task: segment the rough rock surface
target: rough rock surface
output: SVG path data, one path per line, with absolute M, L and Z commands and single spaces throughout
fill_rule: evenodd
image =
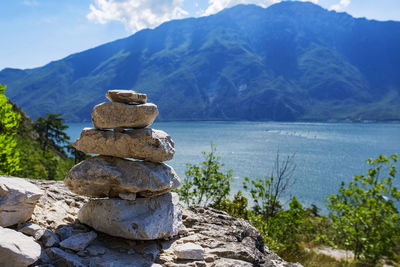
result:
M 80 138 L 73 143 L 74 148 L 86 153 L 92 153 L 123 158 L 131 158 L 155 162 L 161 162 L 171 160 L 175 152 L 174 143 L 169 135 L 163 131 L 149 128 L 126 130 L 121 132 L 117 132 L 108 130 L 99 130 L 91 128 L 84 128 L 81 133 Z
M 26 235 L 31 236 L 35 236 L 36 232 L 41 231 L 44 233 L 44 229 L 41 227 L 39 225 L 28 222 L 27 222 L 20 227 L 18 231 Z
M 0 176 L 0 226 L 4 227 L 9 226 L 16 224 L 25 222 L 30 219 L 35 206 L 39 198 L 42 196 L 43 192 L 36 186 L 32 184 L 21 178 L 12 177 L 4 176 Z
M 133 201 L 114 198 L 110 199 L 93 199 L 86 203 L 79 212 L 78 217 L 79 221 L 92 227 L 97 230 L 113 236 L 117 236 L 135 240 L 148 240 L 164 238 L 170 238 L 178 234 L 178 232 L 182 225 L 181 219 L 182 211 L 179 202 L 179 196 L 175 193 L 167 193 L 156 197 L 148 198 L 139 198 Z
M 58 245 L 60 242 L 60 241 L 57 235 L 50 230 L 49 229 L 45 229 L 45 230 L 41 236 L 40 239 L 41 243 L 46 247 L 50 247 Z
M 115 102 L 109 102 L 105 103 L 102 103 L 94 107 L 92 113 L 92 122 L 95 128 L 100 129 L 123 128 L 144 128 L 152 124 L 158 114 L 158 110 L 156 105 L 151 103 L 142 104 L 138 105 L 131 105 Z
M 70 249 L 76 251 L 84 250 L 97 236 L 97 234 L 93 231 L 85 233 L 80 233 L 73 235 L 66 239 L 61 242 L 60 245 L 61 247 Z
M 179 245 L 178 244 L 175 248 L 175 256 L 176 254 L 178 260 L 203 260 L 204 258 L 204 250 L 201 246 L 194 243 L 189 242 Z
M 286 262 L 270 251 L 265 247 L 259 232 L 246 221 L 233 218 L 223 212 L 208 208 L 197 207 L 183 208 L 183 222 L 185 226 L 175 238 L 168 240 L 136 241 L 111 236 L 98 232 L 96 237 L 85 250 L 74 252 L 60 248 L 54 248 L 47 249 L 50 258 L 48 263 L 57 266 L 148 266 L 204 266 L 208 267 L 215 266 L 224 267 L 231 266 L 298 267 L 302 265 Z M 32 222 L 56 232 L 62 241 L 73 234 L 93 231 L 77 220 L 77 208 L 86 203 L 87 198 L 71 193 L 62 182 L 51 181 L 29 180 L 44 190 L 45 194 L 40 200 L 33 213 Z M 178 260 L 175 254 L 175 249 L 179 244 L 194 243 L 204 248 L 204 260 Z M 50 210 L 55 206 L 60 209 L 56 217 Z
M 110 101 L 114 102 L 118 102 L 130 104 L 130 103 L 143 104 L 147 102 L 147 95 L 145 94 L 138 93 L 134 91 L 130 90 L 108 90 L 106 94 L 106 96 Z
M 39 244 L 34 241 L 32 237 L 29 237 L 21 233 L 11 229 L 0 227 L 0 266 L 27 266 L 37 261 L 40 257 L 42 248 Z
M 157 163 L 141 161 L 134 161 L 108 156 L 97 156 L 83 161 L 71 168 L 64 181 L 68 188 L 73 192 L 81 195 L 93 197 L 117 197 L 121 194 L 134 193 L 138 195 L 147 197 L 159 195 L 167 192 L 178 187 L 180 182 L 179 178 L 173 168 L 163 163 Z

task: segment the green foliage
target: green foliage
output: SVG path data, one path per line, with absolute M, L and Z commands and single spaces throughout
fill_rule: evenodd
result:
M 33 121 L 23 113 L 21 109 L 15 106 L 16 111 L 21 114 L 21 123 L 16 136 L 18 150 L 21 152 L 21 162 L 22 170 L 18 171 L 15 175 L 21 177 L 25 177 L 37 179 L 49 179 L 62 180 L 70 169 L 74 164 L 74 160 L 72 158 L 68 158 L 64 151 L 60 152 L 58 148 L 53 147 L 51 143 L 49 143 L 49 147 L 46 151 L 42 151 L 42 147 L 39 141 L 39 134 L 35 129 L 35 125 Z
M 65 153 L 64 150 L 64 146 L 60 145 L 67 143 L 70 137 L 63 131 L 69 127 L 63 124 L 63 118 L 61 118 L 61 114 L 53 114 L 47 113 L 47 118 L 42 117 L 38 117 L 34 127 L 39 134 L 39 140 L 41 147 L 44 152 L 51 146 L 57 150 L 61 153 Z
M 233 200 L 231 200 L 226 198 L 222 200 L 221 204 L 219 205 L 219 209 L 225 211 L 230 215 L 234 217 L 248 220 L 252 217 L 252 213 L 248 208 L 248 199 L 244 196 L 243 195 L 241 191 L 240 190 L 234 195 Z
M 272 175 L 270 178 L 262 179 L 257 179 L 251 180 L 247 177 L 244 178 L 243 186 L 245 190 L 250 191 L 251 196 L 254 202 L 253 210 L 256 214 L 260 214 L 264 219 L 270 218 L 275 216 L 276 214 L 282 207 L 277 198 L 272 192 L 271 188 L 275 179 Z
M 21 152 L 21 161 L 23 168 L 15 174 L 18 176 L 38 179 L 62 180 L 74 164 L 74 160 L 70 158 L 66 158 L 58 153 L 50 149 L 44 152 L 41 149 L 40 143 L 36 140 L 32 139 L 26 134 L 22 134 L 17 136 L 18 148 Z
M 216 149 L 212 143 L 210 153 L 203 152 L 206 159 L 198 166 L 189 164 L 183 185 L 178 191 L 182 200 L 187 204 L 201 204 L 208 203 L 212 206 L 225 211 L 232 216 L 248 220 L 254 226 L 259 230 L 267 246 L 286 260 L 301 263 L 305 266 L 366 266 L 375 265 L 385 255 L 394 261 L 386 261 L 395 265 L 398 260 L 394 254 L 398 253 L 400 246 L 400 220 L 395 202 L 400 200 L 400 192 L 392 185 L 396 172 L 395 163 L 399 158 L 394 155 L 390 156 L 393 163 L 386 157 L 380 156 L 375 160 L 367 160 L 372 167 L 366 176 L 362 175 L 356 176 L 346 189 L 342 183 L 339 194 L 328 196 L 328 205 L 331 212 L 330 219 L 323 215 L 319 215 L 317 206 L 312 204 L 310 208 L 305 209 L 294 196 L 289 204 L 288 209 L 284 209 L 279 202 L 279 198 L 292 183 L 287 180 L 294 169 L 293 156 L 287 158 L 283 161 L 279 161 L 279 153 L 272 173 L 268 178 L 251 180 L 246 177 L 243 186 L 249 192 L 254 206 L 249 210 L 248 200 L 240 190 L 234 195 L 232 200 L 227 198 L 231 176 L 231 171 L 224 175 L 218 169 L 223 165 L 219 163 L 220 158 L 215 156 Z M 337 246 L 353 250 L 356 256 L 356 261 L 350 263 L 345 261 L 340 262 L 327 256 L 304 250 L 303 246 L 312 247 L 321 245 L 333 247 Z M 211 184 L 217 183 L 226 190 L 217 190 Z M 387 176 L 382 175 L 384 170 L 388 171 Z
M 256 214 L 252 218 L 253 223 L 261 232 L 266 242 L 271 249 L 279 253 L 285 251 L 286 253 L 290 251 L 294 253 L 298 252 L 300 239 L 303 233 L 300 229 L 300 227 L 307 223 L 307 219 L 305 215 L 305 211 L 299 201 L 294 196 L 289 204 L 289 210 L 279 210 L 274 217 L 270 217 L 267 221 L 260 214 Z
M 330 217 L 336 230 L 335 242 L 354 252 L 355 258 L 375 263 L 384 256 L 393 257 L 394 253 L 393 249 L 400 238 L 400 219 L 398 211 L 396 207 L 400 200 L 400 191 L 393 184 L 396 172 L 394 163 L 398 161 L 397 155 L 392 155 L 390 159 L 382 155 L 375 160 L 367 159 L 371 167 L 368 171 L 367 175 L 356 175 L 346 188 L 343 182 L 337 194 L 330 195 L 327 199 L 328 208 L 331 210 Z M 382 174 L 386 169 L 387 175 Z
M 181 200 L 188 205 L 200 205 L 211 206 L 217 208 L 221 205 L 221 202 L 230 194 L 230 183 L 232 180 L 232 170 L 228 170 L 225 174 L 219 170 L 225 165 L 220 162 L 220 157 L 215 155 L 216 151 L 215 145 L 211 142 L 211 149 L 210 153 L 202 152 L 205 158 L 199 167 L 198 165 L 187 164 L 187 169 L 185 173 L 185 177 L 181 186 L 177 191 L 180 195 Z
M 253 210 L 256 214 L 260 214 L 268 222 L 269 218 L 275 217 L 276 213 L 282 208 L 279 199 L 294 182 L 292 178 L 293 173 L 296 167 L 294 163 L 294 155 L 288 156 L 282 160 L 278 150 L 272 171 L 270 176 L 264 179 L 257 179 L 251 180 L 247 177 L 244 178 L 243 186 L 245 190 L 249 191 L 254 203 Z
M 6 87 L 5 85 L 0 84 L 0 174 L 10 175 L 14 174 L 20 170 L 20 153 L 17 148 L 17 142 L 15 138 L 19 125 L 21 119 L 20 114 L 16 113 L 12 109 L 12 105 L 8 103 L 8 99 L 4 94 Z

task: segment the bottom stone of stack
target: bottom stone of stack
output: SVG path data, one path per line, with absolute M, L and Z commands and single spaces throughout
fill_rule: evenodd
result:
M 156 197 L 148 198 L 139 198 L 133 201 L 114 198 L 106 199 L 93 199 L 84 205 L 79 212 L 78 217 L 79 221 L 92 227 L 98 231 L 114 236 L 137 240 L 150 240 L 168 238 L 177 235 L 182 225 L 182 210 L 179 201 L 179 196 L 175 193 L 167 193 Z

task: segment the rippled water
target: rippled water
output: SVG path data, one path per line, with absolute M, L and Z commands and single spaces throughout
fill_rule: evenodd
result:
M 367 169 L 366 159 L 381 154 L 389 155 L 395 153 L 400 154 L 400 124 L 380 123 L 288 123 L 266 122 L 158 122 L 151 127 L 163 130 L 170 134 L 175 142 L 176 153 L 174 159 L 168 162 L 183 179 L 186 163 L 199 163 L 202 159 L 201 151 L 210 151 L 210 141 L 214 142 L 217 147 L 217 153 L 227 169 L 233 169 L 234 178 L 233 191 L 241 189 L 244 176 L 251 178 L 262 178 L 270 174 L 277 151 L 283 156 L 295 154 L 296 169 L 294 175 L 297 181 L 282 201 L 286 202 L 293 195 L 299 198 L 301 202 L 307 206 L 314 203 L 322 207 L 326 196 L 332 193 L 336 193 L 342 181 L 349 181 L 353 175 L 365 173 Z M 69 125 L 68 133 L 73 141 L 78 137 L 82 128 L 92 126 L 88 124 L 74 123 Z

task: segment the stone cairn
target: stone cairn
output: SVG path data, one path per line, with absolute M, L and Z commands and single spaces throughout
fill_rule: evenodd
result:
M 95 106 L 92 112 L 92 122 L 95 128 L 84 128 L 80 137 L 72 145 L 77 149 L 86 153 L 100 154 L 99 155 L 83 161 L 73 167 L 65 178 L 64 182 L 71 191 L 77 194 L 92 197 L 80 210 L 78 214 L 79 221 L 90 226 L 96 230 L 111 235 L 136 240 L 143 240 L 166 239 L 177 235 L 182 225 L 182 212 L 177 194 L 169 192 L 179 186 L 180 180 L 173 168 L 161 162 L 172 159 L 175 151 L 173 142 L 170 136 L 164 131 L 146 128 L 152 124 L 158 114 L 157 105 L 147 102 L 147 96 L 130 90 L 109 90 L 105 96 L 112 102 L 102 103 Z

